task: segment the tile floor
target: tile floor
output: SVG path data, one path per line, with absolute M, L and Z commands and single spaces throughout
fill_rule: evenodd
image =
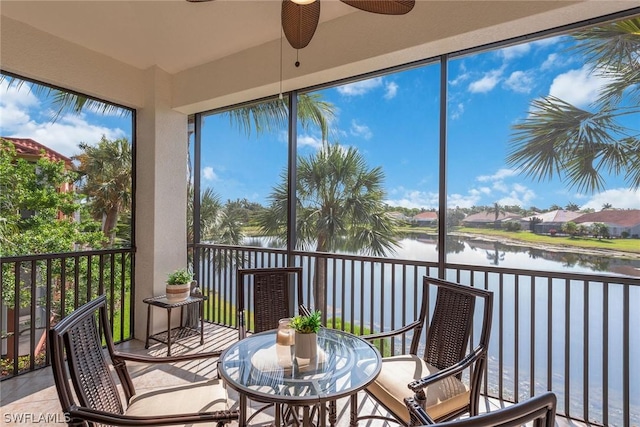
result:
M 60 426 L 65 422 L 60 409 L 51 370 L 48 366 L 43 369 L 0 382 L 0 426 L 27 426 L 31 425 L 48 426 Z M 215 360 L 201 360 L 172 365 L 152 365 L 135 364 L 128 365 L 134 383 L 138 391 L 165 385 L 176 385 L 204 379 L 217 375 Z M 224 348 L 237 339 L 237 331 L 209 324 L 205 328 L 205 347 L 199 346 L 199 338 L 194 338 L 175 343 L 172 347 L 172 354 L 178 354 L 187 352 L 210 351 Z M 119 345 L 118 349 L 122 351 L 160 356 L 166 355 L 166 346 L 161 343 L 153 343 L 148 350 L 144 348 L 144 341 L 132 340 Z M 340 399 L 338 403 L 338 427 L 346 427 L 349 423 L 349 412 L 348 399 Z M 360 412 L 376 412 L 384 411 L 363 393 L 359 393 Z M 253 419 L 252 425 L 267 426 L 271 424 L 272 419 L 267 412 Z M 485 398 L 482 402 L 483 411 L 495 410 L 501 406 L 501 402 Z M 361 422 L 360 425 L 370 427 L 387 426 L 384 421 Z M 231 404 L 237 408 L 237 394 L 229 388 L 228 393 Z M 579 426 L 579 424 L 559 418 L 558 425 Z M 255 402 L 249 409 L 249 415 L 261 405 Z M 49 416 L 49 422 L 42 420 Z

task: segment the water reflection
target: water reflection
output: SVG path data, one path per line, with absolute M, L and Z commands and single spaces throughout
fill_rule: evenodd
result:
M 490 241 L 475 237 L 447 235 L 445 246 L 448 263 L 484 266 L 496 266 L 530 270 L 590 273 L 596 272 L 635 277 L 640 277 L 640 259 L 631 260 L 612 256 L 607 256 L 591 253 L 580 253 L 576 249 L 546 248 L 521 246 L 494 241 Z M 395 254 L 391 254 L 388 258 L 438 262 L 437 234 L 416 234 L 401 240 Z M 268 237 L 252 237 L 245 240 L 244 245 L 260 247 L 284 248 L 280 242 Z
M 448 235 L 445 246 L 449 262 L 476 265 L 488 265 L 535 270 L 583 272 L 597 272 L 640 277 L 640 260 L 631 260 L 591 253 L 581 253 L 574 250 L 570 252 L 557 248 L 535 248 L 508 244 L 471 237 Z M 433 246 L 433 252 L 437 251 L 437 235 L 417 234 L 401 242 L 402 248 L 398 251 L 397 258 L 402 258 L 408 247 L 412 255 L 408 259 L 421 259 L 429 261 L 436 261 L 438 256 L 432 257 L 428 256 L 431 250 L 428 246 Z M 424 258 L 417 258 L 415 253 L 421 253 L 428 255 Z M 415 246 L 416 241 L 426 246 L 421 249 Z

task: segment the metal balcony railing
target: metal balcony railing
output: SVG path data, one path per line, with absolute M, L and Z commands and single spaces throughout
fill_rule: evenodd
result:
M 494 311 L 488 365 L 483 386 L 485 395 L 514 403 L 549 389 L 557 394 L 560 415 L 599 425 L 640 425 L 640 342 L 640 309 L 640 282 L 633 278 L 446 264 L 446 279 L 491 290 L 494 294 Z M 378 332 L 396 328 L 410 322 L 416 315 L 419 305 L 417 289 L 423 275 L 437 277 L 437 263 L 335 254 L 293 252 L 289 266 L 303 266 L 304 301 L 308 301 L 318 272 L 325 289 L 325 304 L 321 307 L 313 307 L 323 311 L 328 326 L 359 333 Z M 200 253 L 200 287 L 213 297 L 207 303 L 204 314 L 208 320 L 227 325 L 235 324 L 235 269 L 287 266 L 288 255 L 284 250 L 236 246 L 198 245 Z M 405 352 L 410 336 L 388 343 L 385 354 Z
M 134 254 L 133 249 L 114 249 L 54 254 L 4 257 L 0 259 L 0 292 L 2 299 L 0 318 L 2 365 L 2 379 L 50 365 L 49 355 L 46 351 L 46 331 L 56 322 L 79 306 L 101 294 L 106 294 L 109 302 L 110 317 L 115 343 L 133 338 L 133 282 Z
M 557 393 L 560 415 L 600 425 L 640 425 L 640 316 L 640 285 L 636 278 L 510 269 L 453 264 L 446 264 L 446 279 L 494 291 L 494 312 L 488 366 L 483 387 L 485 395 L 515 402 L 547 390 Z M 284 250 L 235 246 L 198 245 L 200 288 L 210 297 L 205 306 L 205 318 L 211 322 L 232 326 L 236 323 L 235 269 L 294 265 L 303 267 L 303 300 L 312 301 L 313 283 L 319 278 L 324 287 L 324 303 L 320 306 L 328 326 L 359 334 L 394 329 L 411 321 L 417 314 L 420 298 L 435 298 L 419 295 L 423 275 L 438 276 L 437 263 L 335 254 L 296 252 L 289 255 Z M 110 315 L 116 342 L 133 337 L 134 255 L 132 249 L 124 249 L 0 258 L 0 287 L 3 310 L 0 322 L 2 333 L 3 378 L 48 365 L 44 333 L 57 319 L 99 294 L 106 293 L 110 302 Z M 405 352 L 411 336 L 381 343 L 381 351 L 386 355 Z

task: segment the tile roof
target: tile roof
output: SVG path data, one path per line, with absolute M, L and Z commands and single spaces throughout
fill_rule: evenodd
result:
M 45 157 L 52 161 L 64 161 L 67 166 L 71 168 L 72 164 L 71 159 L 34 140 L 29 138 L 0 137 L 1 138 L 12 142 L 15 146 L 18 157 L 27 158 L 34 158 L 42 156 L 42 150 L 44 150 L 44 157 Z
M 625 227 L 633 227 L 640 224 L 640 209 L 619 210 L 611 209 L 585 214 L 577 218 L 574 222 L 579 223 L 598 223 L 613 224 Z
M 418 214 L 413 217 L 414 220 L 437 220 L 438 216 L 438 212 L 433 212 L 429 211 L 427 212 L 422 212 Z
M 547 212 L 526 217 L 521 219 L 521 221 L 528 221 L 535 217 L 542 219 L 543 223 L 563 223 L 573 221 L 583 215 L 583 213 L 565 210 L 556 210 Z
M 481 222 L 492 223 L 496 221 L 495 212 L 484 211 L 478 213 L 472 214 L 466 217 L 462 222 Z M 509 212 L 500 212 L 498 217 L 498 221 L 502 221 L 508 219 L 519 219 L 520 217 L 519 215 Z

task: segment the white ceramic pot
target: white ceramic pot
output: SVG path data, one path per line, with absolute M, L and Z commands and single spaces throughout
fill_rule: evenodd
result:
M 168 301 L 172 303 L 186 300 L 189 296 L 191 291 L 191 283 L 184 284 L 171 284 L 173 285 L 167 284 L 166 287 L 166 296 Z
M 303 359 L 312 359 L 316 358 L 317 354 L 317 333 L 300 333 L 296 331 L 295 336 L 295 357 Z

